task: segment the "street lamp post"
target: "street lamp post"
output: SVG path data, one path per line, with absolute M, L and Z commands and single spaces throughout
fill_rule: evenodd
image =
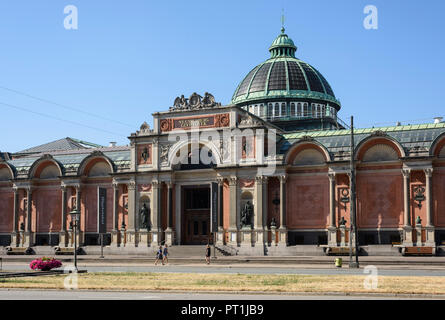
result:
M 350 166 L 350 222 L 349 245 L 349 258 L 350 256 L 349 267 L 352 268 L 359 268 L 358 253 L 358 237 L 356 217 L 356 185 L 355 181 L 354 152 L 354 139 L 353 116 L 351 116 L 351 137 Z M 355 249 L 355 261 L 354 263 L 352 255 L 353 249 L 353 245 Z M 352 236 L 354 233 L 354 244 L 352 241 Z
M 80 215 L 80 211 L 75 208 L 70 212 L 70 214 L 74 223 L 73 225 L 74 231 L 74 267 L 77 273 L 78 270 L 77 265 L 77 232 L 78 222 Z

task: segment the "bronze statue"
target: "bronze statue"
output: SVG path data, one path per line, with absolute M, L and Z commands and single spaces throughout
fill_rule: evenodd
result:
M 149 159 L 149 154 L 148 149 L 149 148 L 145 147 L 141 155 L 145 162 L 146 160 L 147 162 L 148 157 Z
M 276 227 L 277 226 L 276 219 L 273 217 L 270 224 L 271 227 Z
M 241 213 L 241 228 L 246 227 L 252 226 L 251 217 L 252 219 L 253 213 L 253 205 L 249 202 L 251 201 L 247 201 Z
M 340 221 L 339 222 L 340 227 L 341 226 L 345 226 L 347 221 L 348 220 L 344 220 L 346 219 L 342 216 Z
M 144 203 L 140 211 L 141 226 L 140 224 L 141 229 L 149 229 L 149 210 L 146 205 L 145 203 Z
M 419 215 L 418 217 L 417 215 L 416 221 L 416 225 L 419 224 L 420 225 L 422 220 Z

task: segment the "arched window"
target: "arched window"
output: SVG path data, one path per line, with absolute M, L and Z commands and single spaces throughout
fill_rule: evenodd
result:
M 324 117 L 326 116 L 326 109 L 325 105 L 322 105 L 322 109 L 321 116 Z
M 295 107 L 295 103 L 291 103 L 290 106 L 290 115 L 291 117 L 295 117 L 296 112 Z
M 309 110 L 308 103 L 304 103 L 303 111 L 303 115 L 304 117 L 308 117 L 309 115 Z
M 279 103 L 275 103 L 274 110 L 274 117 L 278 117 L 279 115 L 280 110 L 279 105 Z
M 269 102 L 268 109 L 268 118 L 272 118 L 273 114 L 273 105 L 270 103 Z
M 254 113 L 255 115 L 259 115 L 258 110 L 258 105 L 255 105 L 254 109 Z
M 281 116 L 283 117 L 287 115 L 287 109 L 286 111 L 287 107 L 286 109 L 286 103 L 282 103 L 281 106 Z
M 297 106 L 297 117 L 301 117 L 302 115 L 302 107 L 301 103 L 298 103 Z
M 315 104 L 311 104 L 310 115 L 311 117 L 315 117 Z
M 263 104 L 260 104 L 259 109 L 260 107 L 260 116 L 263 117 L 264 117 L 266 112 L 265 113 L 265 108 Z

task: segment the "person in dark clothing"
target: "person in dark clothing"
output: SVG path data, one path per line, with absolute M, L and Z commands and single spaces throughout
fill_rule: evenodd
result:
M 156 266 L 159 260 L 163 263 L 161 264 L 164 265 L 163 256 L 162 244 L 159 248 L 160 249 L 157 251 L 155 264 Z
M 210 264 L 211 249 L 209 245 L 210 244 L 207 244 L 206 251 L 205 260 L 206 258 L 206 263 L 209 264 Z
M 164 261 L 167 265 L 168 263 L 168 246 L 166 243 L 163 251 L 163 263 Z

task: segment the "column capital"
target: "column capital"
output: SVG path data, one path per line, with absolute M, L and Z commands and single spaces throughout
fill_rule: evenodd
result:
M 167 181 L 165 182 L 166 184 L 168 189 L 172 189 L 173 185 L 173 182 L 171 181 Z
M 255 178 L 255 182 L 258 184 L 266 184 L 268 179 L 268 177 L 266 176 L 256 176 Z
M 221 186 L 224 182 L 224 177 L 220 176 L 219 175 L 216 179 L 219 186 L 220 185 Z
M 328 177 L 330 181 L 331 182 L 335 181 L 336 173 L 334 172 L 330 172 L 329 174 L 328 172 Z
M 135 190 L 136 188 L 136 181 L 134 180 L 130 180 L 128 183 L 128 189 L 131 190 Z
M 162 183 L 161 181 L 157 180 L 152 180 L 151 185 L 152 183 L 152 188 L 160 188 Z
M 424 168 L 425 175 L 426 177 L 431 178 L 433 173 L 433 168 L 426 168 L 425 170 Z
M 67 190 L 68 186 L 64 185 L 66 184 L 61 184 L 61 189 L 63 193 L 64 191 L 64 194 Z
M 229 182 L 229 186 L 236 186 L 238 183 L 238 179 L 239 181 L 238 177 L 234 176 L 232 176 L 228 178 Z
M 404 178 L 409 178 L 410 176 L 411 169 L 402 169 L 401 171 Z
M 152 139 L 153 146 L 154 145 L 156 145 L 156 147 L 159 143 L 159 138 L 155 137 Z
M 288 177 L 286 174 L 281 174 L 283 175 L 279 175 L 279 179 L 281 183 L 285 183 Z

